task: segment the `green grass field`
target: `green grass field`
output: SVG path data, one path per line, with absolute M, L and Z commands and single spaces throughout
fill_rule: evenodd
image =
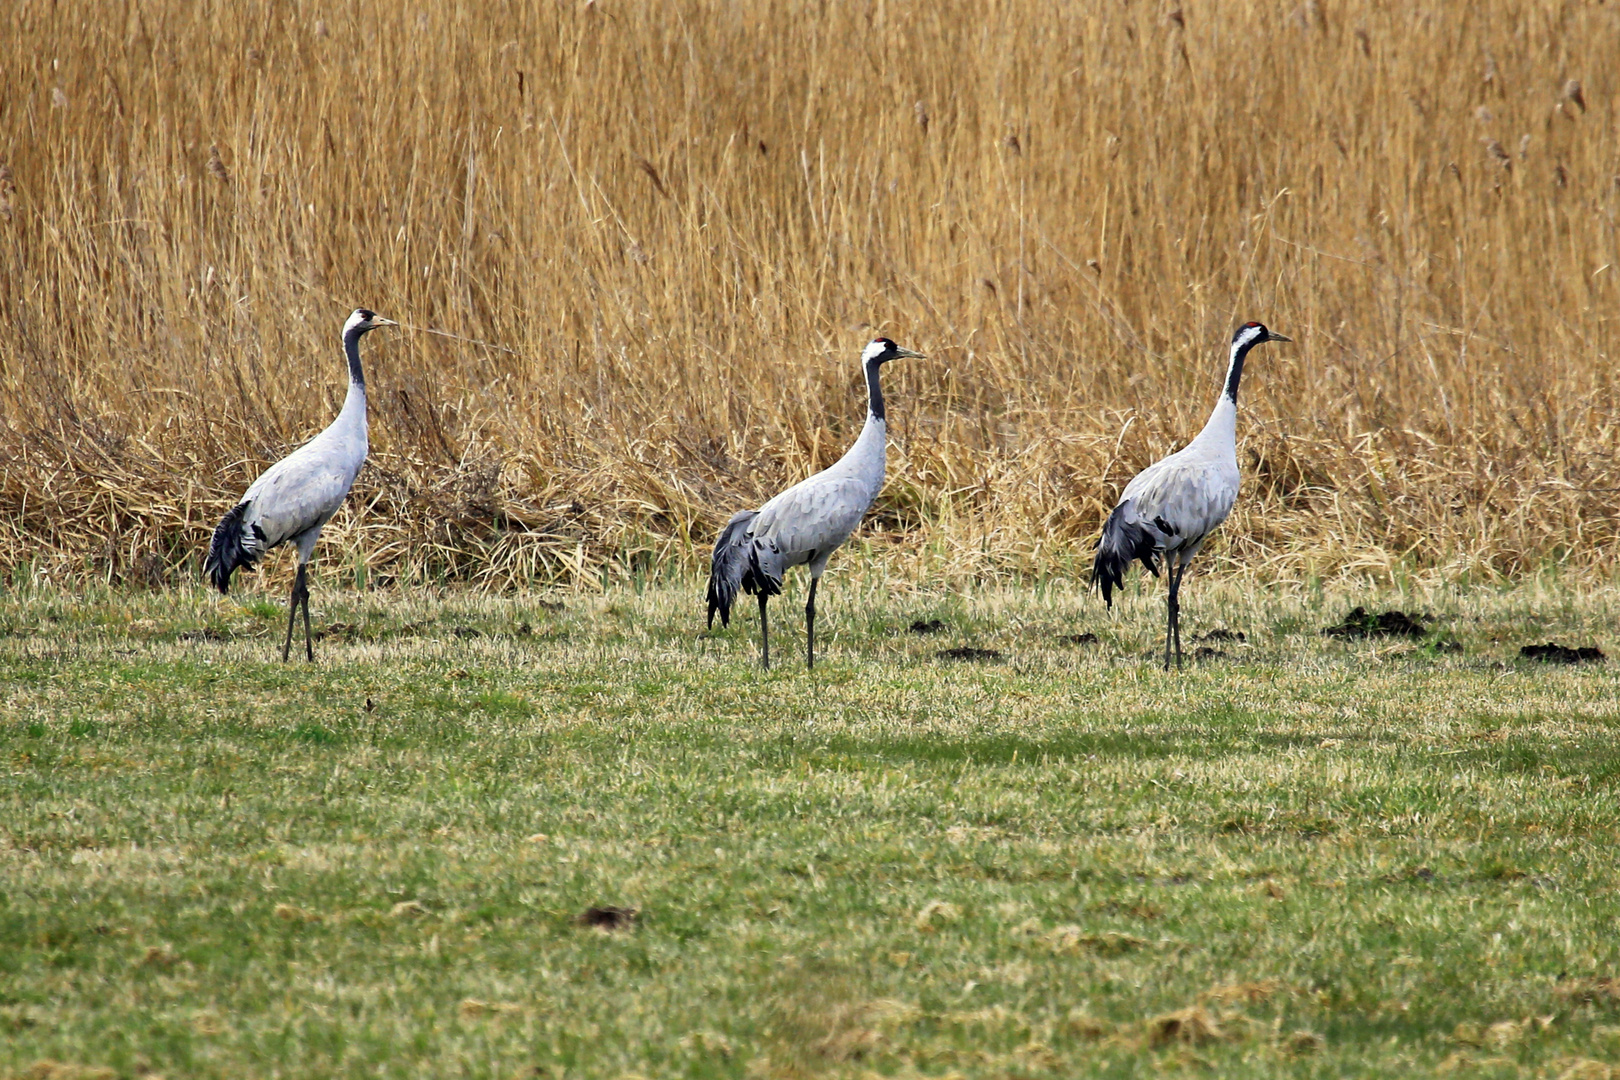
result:
M 700 586 L 520 599 L 338 591 L 333 570 L 315 581 L 319 664 L 280 665 L 280 597 L 217 601 L 202 594 L 6 595 L 0 619 L 0 1076 L 772 1077 L 803 1076 L 1071 1077 L 1195 1073 L 1251 1077 L 1424 1075 L 1598 1077 L 1620 1076 L 1620 703 L 1613 665 L 1543 666 L 1516 659 L 1525 642 L 1611 645 L 1620 589 L 1577 590 L 1550 580 L 1514 588 L 1366 594 L 1189 581 L 1185 633 L 1227 627 L 1247 637 L 1169 677 L 1154 667 L 1160 595 L 1136 590 L 1113 616 L 1075 589 L 887 596 L 880 574 L 833 574 L 821 598 L 821 667 L 805 673 L 795 589 L 775 607 L 777 671 L 759 673 L 752 611 L 725 633 L 701 634 Z M 1356 602 L 1434 614 L 1425 640 L 1332 641 L 1318 633 Z M 577 916 L 604 904 L 638 909 L 625 929 L 583 927 Z M 999 661 L 942 661 L 935 653 L 959 645 L 1000 651 Z

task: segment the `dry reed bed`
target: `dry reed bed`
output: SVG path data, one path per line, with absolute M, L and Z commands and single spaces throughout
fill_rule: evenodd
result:
M 355 304 L 474 341 L 407 332 L 370 337 L 374 457 L 334 530 L 334 553 L 390 575 L 448 574 L 499 587 L 702 558 L 698 547 L 731 510 L 835 458 L 861 419 L 856 350 L 875 327 L 934 357 L 890 369 L 898 455 L 873 528 L 893 538 L 900 572 L 994 577 L 1080 560 L 1119 484 L 1197 429 L 1211 403 L 1230 326 L 1254 316 L 1297 339 L 1251 364 L 1241 434 L 1248 488 L 1216 558 L 1267 575 L 1388 571 L 1398 563 L 1493 577 L 1556 557 L 1594 568 L 1613 544 L 1619 496 L 1614 365 L 1620 155 L 1613 69 L 1620 9 L 1596 4 L 1424 6 L 1308 2 L 1289 15 L 1271 4 L 901 5 L 510 3 L 417 9 L 393 0 L 206 7 L 161 0 L 120 10 L 23 0 L 0 14 L 0 312 L 0 566 L 164 580 L 193 570 L 210 524 L 263 464 L 327 422 L 343 393 L 335 328 Z

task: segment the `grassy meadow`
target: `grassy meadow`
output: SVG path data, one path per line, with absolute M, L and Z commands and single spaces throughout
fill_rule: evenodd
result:
M 1190 585 L 1187 634 L 1243 631 L 1177 676 L 1155 669 L 1161 600 L 1133 589 L 1115 616 L 1073 590 L 894 591 L 876 571 L 828 578 L 818 669 L 803 671 L 793 588 L 777 610 L 779 668 L 759 672 L 753 621 L 702 634 L 696 584 L 501 599 L 473 593 L 317 591 L 318 665 L 278 663 L 282 611 L 255 593 L 219 604 L 195 594 L 8 595 L 0 621 L 0 1076 L 63 1079 L 122 1076 L 952 1077 L 1457 1075 L 1595 1080 L 1620 1074 L 1620 869 L 1616 681 L 1613 666 L 1546 667 L 1517 660 L 1518 645 L 1551 639 L 1613 650 L 1620 591 L 1576 592 L 1547 579 L 1506 590 L 1431 589 L 1373 598 L 1434 619 L 1424 640 L 1337 641 L 1319 633 L 1366 594 Z M 582 913 L 609 906 L 637 911 L 621 929 L 582 926 Z M 937 657 L 964 645 L 1001 653 L 974 663 Z
M 0 381 L 0 567 L 148 584 L 192 577 L 207 530 L 260 468 L 327 422 L 344 391 L 337 328 L 362 303 L 418 329 L 370 337 L 374 459 L 332 533 L 349 557 L 392 579 L 503 588 L 633 577 L 652 564 L 686 566 L 727 514 L 834 460 L 862 418 L 857 351 L 877 329 L 932 357 L 889 369 L 896 460 L 873 526 L 894 545 L 893 571 L 923 582 L 1030 579 L 1092 536 L 1126 478 L 1195 432 L 1212 403 L 1231 327 L 1253 317 L 1296 339 L 1251 364 L 1239 437 L 1249 486 L 1214 562 L 1271 576 L 1391 574 L 1412 566 L 1497 581 L 1558 560 L 1599 567 L 1617 540 L 1616 342 L 1620 7 L 1548 1 L 1441 6 L 1374 3 L 1044 4 L 502 2 L 421 6 L 390 0 L 287 0 L 267 8 L 144 0 L 115 5 L 17 0 L 0 17 Z

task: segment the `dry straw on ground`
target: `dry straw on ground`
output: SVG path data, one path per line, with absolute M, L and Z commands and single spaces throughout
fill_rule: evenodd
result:
M 1215 560 L 1269 574 L 1387 571 L 1400 562 L 1492 577 L 1561 556 L 1594 567 L 1616 538 L 1617 136 L 1614 5 L 1211 4 L 999 5 L 506 3 L 425 7 L 392 1 L 204 7 L 165 0 L 116 10 L 24 0 L 0 13 L 8 54 L 0 69 L 0 564 L 164 584 L 193 573 L 210 524 L 262 465 L 326 423 L 343 393 L 335 329 L 356 304 L 470 341 L 407 331 L 370 339 L 374 456 L 333 531 L 333 553 L 385 575 L 448 575 L 497 587 L 700 561 L 701 543 L 731 511 L 834 459 L 861 420 L 856 350 L 876 328 L 932 355 L 891 371 L 896 456 L 871 529 L 893 540 L 908 574 L 996 576 L 1072 567 L 1125 478 L 1196 431 L 1210 405 L 1229 328 L 1258 317 L 1299 342 L 1258 355 L 1245 390 L 1241 441 L 1248 488 Z

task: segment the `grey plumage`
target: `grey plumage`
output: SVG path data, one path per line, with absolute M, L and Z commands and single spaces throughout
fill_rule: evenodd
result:
M 830 555 L 850 537 L 883 486 L 886 455 L 886 412 L 879 381 L 880 365 L 898 358 L 922 356 L 881 337 L 868 344 L 861 357 L 868 389 L 868 416 L 859 437 L 838 462 L 772 498 L 756 511 L 742 510 L 732 517 L 715 542 L 707 593 L 709 626 L 717 612 L 726 626 L 738 592 L 758 596 L 761 619 L 762 665 L 770 666 L 766 604 L 769 597 L 780 594 L 785 571 L 797 565 L 808 565 L 812 581 L 806 606 L 807 666 L 813 667 L 815 596 Z
M 1205 427 L 1186 447 L 1146 468 L 1128 484 L 1103 527 L 1090 579 L 1110 607 L 1114 590 L 1120 588 L 1131 563 L 1138 560 L 1157 577 L 1161 566 L 1167 567 L 1169 585 L 1165 669 L 1169 668 L 1172 646 L 1179 666 L 1181 655 L 1179 635 L 1179 587 L 1187 566 L 1209 536 L 1229 515 L 1241 485 L 1235 450 L 1236 401 L 1245 357 L 1254 346 L 1267 341 L 1290 341 L 1253 321 L 1239 328 L 1233 336 L 1224 388 Z
M 267 552 L 284 543 L 294 543 L 299 554 L 283 660 L 289 657 L 293 627 L 299 603 L 303 605 L 308 659 L 313 660 L 312 637 L 308 607 L 307 566 L 323 527 L 342 505 L 368 453 L 365 380 L 358 353 L 359 339 L 373 328 L 397 324 L 366 309 L 356 309 L 344 325 L 343 343 L 349 374 L 349 387 L 342 410 L 327 429 L 261 474 L 216 527 L 203 569 L 219 592 L 228 594 L 231 577 L 236 570 L 252 571 Z

